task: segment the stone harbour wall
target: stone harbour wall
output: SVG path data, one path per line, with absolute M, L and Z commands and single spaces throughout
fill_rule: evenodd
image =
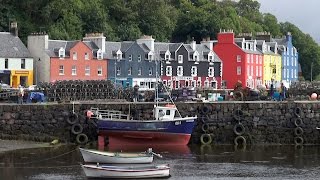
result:
M 252 145 L 269 144 L 285 145 L 289 144 L 304 145 L 320 144 L 319 131 L 315 128 L 320 127 L 320 101 L 292 101 L 288 102 L 266 101 L 227 101 L 209 103 L 185 102 L 176 104 L 182 116 L 197 116 L 197 124 L 192 135 L 190 143 L 207 145 L 212 144 L 233 144 Z M 63 142 L 75 142 L 79 144 L 97 140 L 97 134 L 95 122 L 86 118 L 85 114 L 87 110 L 93 107 L 101 109 L 120 110 L 131 114 L 134 118 L 145 119 L 152 118 L 152 113 L 153 103 L 138 102 L 140 103 L 116 102 L 103 103 L 99 102 L 76 102 L 67 104 L 26 104 L 22 105 L 12 104 L 0 104 L 0 139 L 18 139 L 49 142 L 55 139 L 58 139 Z

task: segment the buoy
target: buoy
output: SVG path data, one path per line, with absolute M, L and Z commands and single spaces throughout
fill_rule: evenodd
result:
M 318 95 L 316 93 L 312 93 L 311 96 L 311 100 L 317 100 Z

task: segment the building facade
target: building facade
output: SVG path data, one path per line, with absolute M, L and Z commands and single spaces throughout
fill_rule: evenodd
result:
M 278 50 L 282 57 L 282 75 L 281 77 L 282 81 L 290 85 L 293 82 L 298 81 L 299 71 L 299 61 L 297 49 L 293 46 L 292 41 L 292 36 L 290 32 L 288 32 L 286 36 L 280 39 L 274 39 L 273 41 L 278 43 Z
M 28 35 L 28 47 L 32 55 L 35 59 L 35 64 L 36 68 L 35 72 L 36 82 L 53 82 L 61 80 L 105 80 L 107 77 L 107 62 L 105 58 L 104 49 L 99 48 L 94 41 L 89 41 L 91 36 L 94 40 L 98 37 L 105 38 L 102 34 L 87 34 L 83 41 L 75 41 L 53 40 L 49 40 L 48 34 L 40 33 Z
M 18 36 L 18 30 L 17 23 L 13 22 L 10 26 L 11 32 L 0 32 L 0 82 L 7 84 L 14 88 L 18 87 L 18 85 L 23 85 L 21 86 L 27 87 L 33 84 L 33 59 L 30 53 L 26 47 L 22 42 Z
M 223 65 L 223 79 L 226 83 L 226 87 L 229 89 L 233 89 L 238 81 L 241 81 L 244 86 L 252 88 L 256 88 L 263 84 L 263 56 L 261 52 L 257 48 L 257 42 L 254 40 L 247 40 L 244 38 L 235 38 L 233 31 L 224 31 L 217 34 L 218 40 L 215 44 L 213 49 L 215 53 L 219 56 L 222 61 Z

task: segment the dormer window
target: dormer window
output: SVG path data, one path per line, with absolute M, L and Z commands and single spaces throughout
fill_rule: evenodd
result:
M 208 56 L 208 61 L 211 62 L 213 62 L 213 56 L 211 55 Z
M 73 52 L 73 60 L 77 60 L 77 52 Z
M 178 63 L 181 63 L 182 65 L 183 61 L 183 55 L 179 55 L 178 58 Z
M 165 60 L 168 61 L 170 60 L 170 55 L 168 54 L 165 55 Z
M 64 58 L 65 56 L 65 49 L 61 47 L 59 50 L 59 58 Z
M 86 51 L 85 56 L 85 60 L 89 60 L 89 55 Z
M 119 49 L 116 53 L 116 56 L 117 60 L 121 60 L 122 58 L 122 53 Z
M 103 52 L 99 49 L 97 52 L 97 59 L 100 59 L 98 60 L 103 59 Z
M 150 62 L 153 58 L 153 55 L 151 54 L 148 55 L 148 59 Z

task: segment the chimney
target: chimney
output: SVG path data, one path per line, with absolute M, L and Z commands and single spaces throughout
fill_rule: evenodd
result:
M 286 36 L 286 40 L 287 42 L 291 42 L 292 41 L 292 37 L 291 32 L 287 32 Z
M 206 37 L 208 38 L 202 38 L 204 39 L 200 42 L 202 45 L 206 45 L 210 50 L 213 50 L 213 42 L 215 41 L 211 41 L 210 38 L 211 37 Z
M 10 23 L 10 33 L 15 36 L 18 37 L 18 28 L 17 23 L 18 22 L 14 21 Z
M 239 33 L 237 36 L 237 38 L 244 38 L 246 40 L 252 40 L 252 33 Z
M 257 32 L 256 35 L 256 39 L 259 40 L 265 40 L 267 42 L 271 42 L 272 38 L 271 33 L 269 32 Z
M 196 40 L 195 42 L 194 38 L 192 38 L 191 47 L 194 52 L 196 49 Z
M 154 40 L 156 40 L 151 37 L 153 36 L 142 35 L 144 36 L 140 37 L 140 39 L 137 39 L 137 43 L 140 44 L 145 44 L 153 53 L 154 51 Z
M 219 45 L 220 43 L 225 44 L 233 44 L 234 42 L 234 33 L 232 31 L 220 30 L 220 33 L 218 33 L 217 37 Z
M 105 52 L 105 47 L 106 37 L 102 34 L 104 33 L 86 33 L 85 38 L 84 36 L 83 41 L 91 41 L 95 43 L 99 48 L 99 50 L 100 48 L 102 52 Z

